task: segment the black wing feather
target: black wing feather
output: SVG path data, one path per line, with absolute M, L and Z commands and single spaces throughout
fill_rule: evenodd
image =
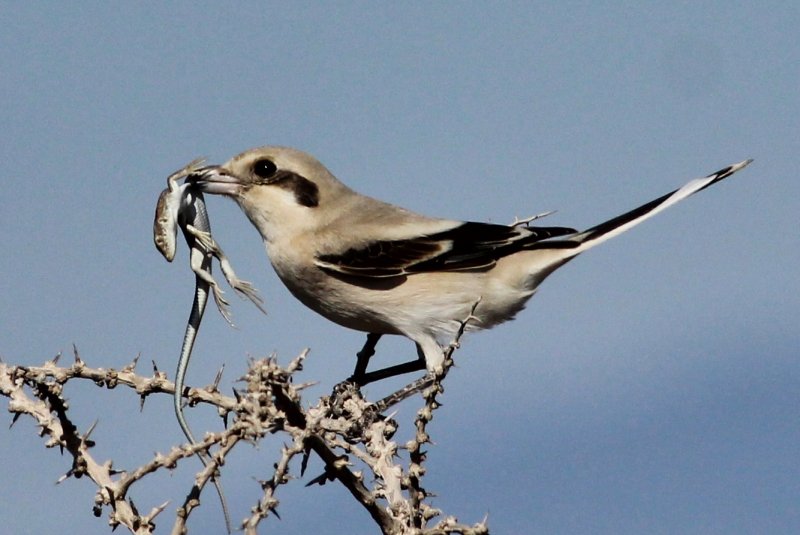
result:
M 576 229 L 561 227 L 519 227 L 473 222 L 467 222 L 451 229 L 433 234 L 400 240 L 375 241 L 362 248 L 350 249 L 342 254 L 317 256 L 318 264 L 324 269 L 352 275 L 375 277 L 389 277 L 421 272 L 489 269 L 498 259 L 524 249 L 541 240 L 575 233 Z

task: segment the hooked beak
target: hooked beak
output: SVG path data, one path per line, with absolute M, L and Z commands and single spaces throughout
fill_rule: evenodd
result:
M 235 176 L 228 174 L 226 170 L 218 165 L 202 166 L 196 169 L 187 176 L 186 181 L 196 184 L 202 192 L 206 193 L 233 196 L 237 196 L 241 191 L 242 184 Z

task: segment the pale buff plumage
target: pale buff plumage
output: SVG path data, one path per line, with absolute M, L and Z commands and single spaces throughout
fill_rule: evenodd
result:
M 582 232 L 562 227 L 509 227 L 427 217 L 357 193 L 340 182 L 316 158 L 295 149 L 267 146 L 246 151 L 220 166 L 209 166 L 191 176 L 207 193 L 227 195 L 235 200 L 262 236 L 273 267 L 292 294 L 310 308 L 340 325 L 370 333 L 405 335 L 419 345 L 429 371 L 441 366 L 443 355 L 441 343 L 451 340 L 460 324 L 479 300 L 468 329 L 486 329 L 513 318 L 525 305 L 538 286 L 550 273 L 582 252 L 625 231 L 671 205 L 743 168 L 750 160 L 729 167 L 707 177 L 691 181 L 683 187 L 630 212 Z

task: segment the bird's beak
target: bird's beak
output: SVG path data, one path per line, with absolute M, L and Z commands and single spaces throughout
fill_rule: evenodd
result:
M 236 177 L 228 173 L 222 166 L 215 165 L 201 167 L 193 171 L 187 176 L 186 181 L 197 184 L 204 193 L 235 196 L 240 193 L 242 184 Z

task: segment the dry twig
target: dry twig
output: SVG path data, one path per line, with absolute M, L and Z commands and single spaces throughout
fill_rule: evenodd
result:
M 91 455 L 91 430 L 81 434 L 67 415 L 69 409 L 63 390 L 68 381 L 84 379 L 109 390 L 121 385 L 133 389 L 144 401 L 148 395 L 173 394 L 174 386 L 154 364 L 151 378 L 135 374 L 138 358 L 121 370 L 87 367 L 75 349 L 72 366 L 58 367 L 58 357 L 34 368 L 0 363 L 0 394 L 8 398 L 14 422 L 22 415 L 30 416 L 48 438 L 46 447 L 58 446 L 72 457 L 72 466 L 60 480 L 87 476 L 97 487 L 94 510 L 98 517 L 107 508 L 111 528 L 122 525 L 135 535 L 154 533 L 154 520 L 167 506 L 168 501 L 153 505 L 148 515 L 140 514 L 128 496 L 139 481 L 160 470 L 172 470 L 177 464 L 201 451 L 212 461 L 198 474 L 176 514 L 172 535 L 188 533 L 187 522 L 206 484 L 240 443 L 258 444 L 266 435 L 282 433 L 288 438 L 271 473 L 260 481 L 263 493 L 241 526 L 246 534 L 255 534 L 261 522 L 279 510 L 278 490 L 303 472 L 312 453 L 322 460 L 325 471 L 307 484 L 341 483 L 356 501 L 362 505 L 385 535 L 462 533 L 472 535 L 488 533 L 485 520 L 469 527 L 448 516 L 431 525 L 442 513 L 426 503 L 430 493 L 421 486 L 425 470 L 425 445 L 431 443 L 426 428 L 439 404 L 435 398 L 443 391 L 442 382 L 452 364 L 452 355 L 469 318 L 465 319 L 455 342 L 447 349 L 444 370 L 415 383 L 425 403 L 415 417 L 416 437 L 401 447 L 392 439 L 399 425 L 394 419 L 379 414 L 403 397 L 391 397 L 377 405 L 365 401 L 357 389 L 344 390 L 334 399 L 324 395 L 313 407 L 303 408 L 301 392 L 309 384 L 295 384 L 292 377 L 301 370 L 306 351 L 282 368 L 273 357 L 252 361 L 243 379 L 244 389 L 233 397 L 221 395 L 215 384 L 204 389 L 189 389 L 190 404 L 204 403 L 216 406 L 223 417 L 233 416 L 230 427 L 219 433 L 209 433 L 198 443 L 171 448 L 166 454 L 157 454 L 143 465 L 128 471 L 113 470 L 111 460 L 99 461 Z M 407 466 L 402 463 L 403 450 L 408 452 Z M 401 391 L 406 398 L 415 390 Z

